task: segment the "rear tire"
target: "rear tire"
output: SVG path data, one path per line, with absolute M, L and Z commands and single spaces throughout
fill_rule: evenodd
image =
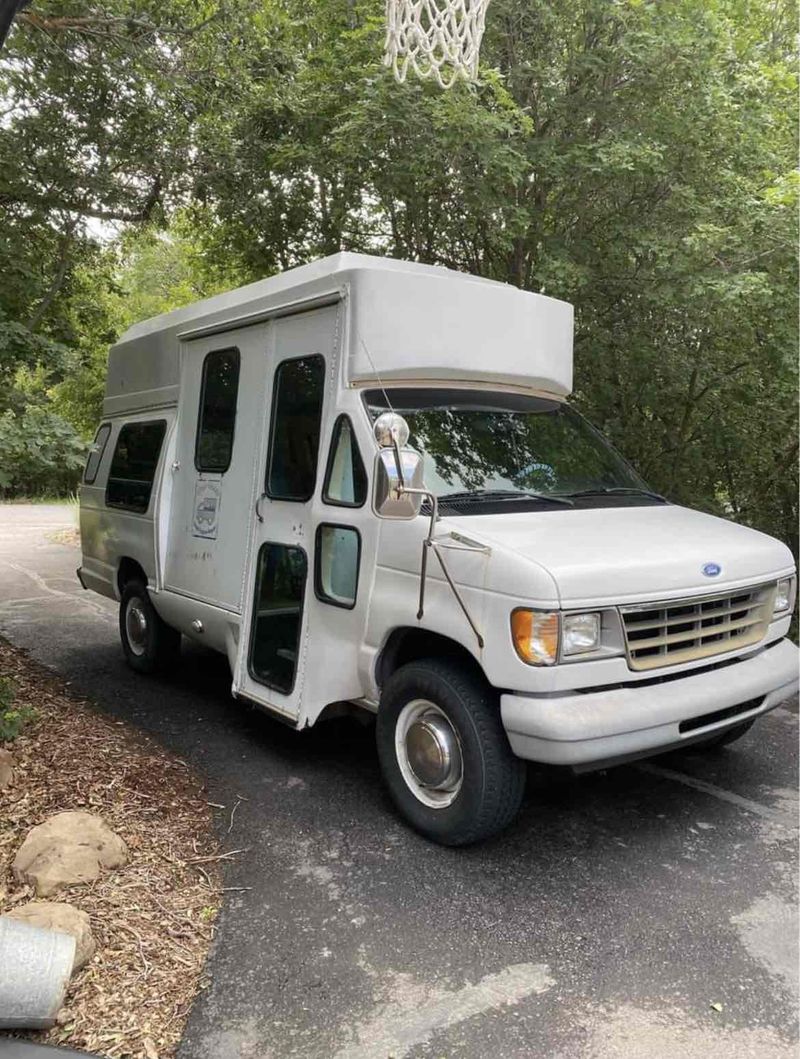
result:
M 447 846 L 460 846 L 481 841 L 505 828 L 517 814 L 525 790 L 526 764 L 512 753 L 501 719 L 497 694 L 486 682 L 452 661 L 428 659 L 405 664 L 390 677 L 383 690 L 376 725 L 377 750 L 384 779 L 397 809 L 417 831 L 434 841 Z
M 144 583 L 138 580 L 129 580 L 123 587 L 120 605 L 119 620 L 120 633 L 123 649 L 128 665 L 137 672 L 150 674 L 158 672 L 165 673 L 173 667 L 180 649 L 181 634 L 166 624 L 155 611 Z

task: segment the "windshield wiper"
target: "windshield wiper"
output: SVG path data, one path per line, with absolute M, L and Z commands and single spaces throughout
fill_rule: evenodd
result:
M 567 493 L 566 496 L 573 498 L 608 495 L 633 496 L 638 495 L 647 497 L 664 503 L 668 503 L 667 499 L 662 495 L 647 489 L 635 487 L 598 487 Z
M 525 491 L 507 490 L 496 490 L 487 489 L 483 490 L 464 491 L 447 494 L 437 497 L 441 504 L 475 501 L 493 501 L 534 500 L 564 506 L 573 506 L 572 501 L 566 497 Z

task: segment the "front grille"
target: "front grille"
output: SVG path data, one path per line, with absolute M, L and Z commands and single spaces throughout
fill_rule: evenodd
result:
M 766 632 L 773 612 L 776 586 L 772 584 L 700 598 L 621 608 L 629 668 L 637 671 L 648 670 L 717 655 L 760 642 Z

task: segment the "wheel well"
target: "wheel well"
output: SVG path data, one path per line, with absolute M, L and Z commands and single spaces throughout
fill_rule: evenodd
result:
M 132 580 L 140 580 L 146 587 L 148 582 L 147 576 L 140 564 L 135 560 L 125 556 L 120 562 L 117 575 L 117 583 L 120 596 L 126 583 Z
M 400 666 L 421 658 L 447 658 L 457 661 L 485 680 L 485 675 L 479 663 L 463 645 L 443 635 L 417 628 L 406 627 L 393 630 L 380 653 L 376 666 L 376 681 L 381 688 L 388 679 Z

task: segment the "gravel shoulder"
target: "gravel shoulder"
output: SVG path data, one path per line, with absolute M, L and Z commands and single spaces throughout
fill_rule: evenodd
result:
M 27 831 L 55 813 L 77 809 L 100 815 L 127 844 L 131 858 L 126 866 L 110 872 L 92 884 L 70 887 L 49 900 L 67 901 L 88 913 L 98 949 L 88 965 L 75 974 L 57 1026 L 32 1038 L 98 1052 L 112 1059 L 166 1059 L 175 1053 L 192 1000 L 204 985 L 203 969 L 221 897 L 217 853 L 210 806 L 196 773 L 183 761 L 125 723 L 102 715 L 90 702 L 72 693 L 67 685 L 19 649 L 0 638 L 0 675 L 11 678 L 16 686 L 15 705 L 31 707 L 35 717 L 8 747 L 15 758 L 14 779 L 0 794 L 0 913 L 6 913 L 35 897 L 32 888 L 15 882 L 10 867 Z

